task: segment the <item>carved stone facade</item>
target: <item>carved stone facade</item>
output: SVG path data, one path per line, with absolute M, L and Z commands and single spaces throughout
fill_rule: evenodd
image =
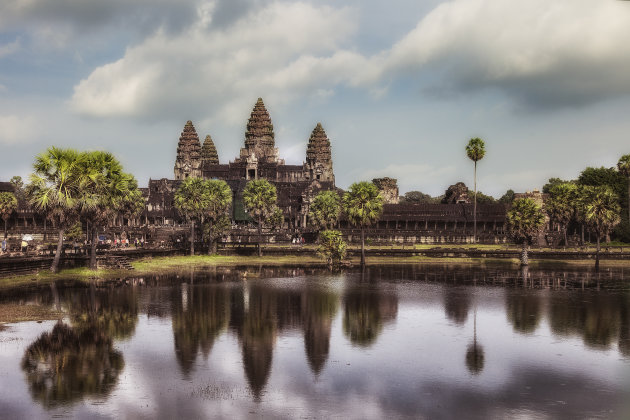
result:
M 306 161 L 304 167 L 304 171 L 306 179 L 330 182 L 334 183 L 334 174 L 332 165 L 331 144 L 320 122 L 318 122 L 311 135 L 308 143 L 306 155 Z
M 201 169 L 202 164 L 201 151 L 201 145 L 196 131 L 190 119 L 186 124 L 181 134 L 178 144 L 177 151 L 177 155 L 174 168 L 174 175 L 176 180 L 181 180 L 190 177 L 201 177 L 202 174 Z
M 210 135 L 207 135 L 204 141 L 201 152 L 202 162 L 202 166 L 204 165 L 219 164 L 219 160 L 217 150 L 212 139 Z

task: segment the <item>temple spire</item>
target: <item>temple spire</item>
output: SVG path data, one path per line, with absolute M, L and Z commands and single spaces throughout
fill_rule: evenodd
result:
M 309 179 L 323 181 L 334 182 L 334 176 L 332 164 L 331 144 L 321 123 L 318 122 L 316 126 L 313 130 L 309 139 L 306 153 L 305 176 Z
M 277 156 L 278 152 L 275 147 L 275 143 L 273 127 L 269 114 L 263 102 L 262 98 L 258 98 L 247 124 L 245 135 L 245 148 L 241 149 L 240 159 L 243 161 L 252 160 L 254 157 L 257 161 L 276 162 L 280 163 Z
M 201 151 L 201 155 L 202 161 L 206 164 L 219 164 L 219 160 L 217 150 L 210 135 L 207 135 L 204 141 Z
M 177 150 L 177 155 L 174 170 L 175 179 L 178 180 L 184 179 L 190 177 L 201 177 L 201 145 L 198 136 L 192 121 L 188 120 L 186 123 L 179 140 Z

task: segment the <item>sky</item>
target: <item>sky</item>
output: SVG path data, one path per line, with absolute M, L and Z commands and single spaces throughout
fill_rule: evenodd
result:
M 239 0 L 3 0 L 0 4 L 0 182 L 17 175 L 28 178 L 35 156 L 52 146 L 111 151 L 144 187 L 150 178 L 172 178 L 177 142 L 187 120 L 192 120 L 202 141 L 210 133 L 217 147 L 221 164 L 235 159 L 243 146 L 246 122 L 258 97 L 263 98 L 274 124 L 276 146 L 288 165 L 304 162 L 307 141 L 315 125 L 321 122 L 331 141 L 336 184 L 344 189 L 354 182 L 385 176 L 397 178 L 401 193 L 416 189 L 437 196 L 458 180 L 473 186 L 473 164 L 464 153 L 469 138 L 480 137 L 486 142 L 486 155 L 478 164 L 478 189 L 498 198 L 508 189 L 523 192 L 542 187 L 549 177 L 573 179 L 587 166 L 614 167 L 621 155 L 630 153 L 630 2 L 618 0 L 449 0 L 340 0 L 296 1 Z

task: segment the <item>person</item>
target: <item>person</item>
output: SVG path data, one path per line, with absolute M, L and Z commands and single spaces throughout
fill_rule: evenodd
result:
M 6 238 L 3 238 L 1 246 L 2 252 L 2 254 L 6 253 L 7 245 L 7 243 Z
M 28 246 L 28 242 L 26 240 L 22 239 L 21 246 L 21 251 L 23 252 L 27 252 Z

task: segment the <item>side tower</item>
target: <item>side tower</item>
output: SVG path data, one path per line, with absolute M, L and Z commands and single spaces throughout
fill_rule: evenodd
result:
M 174 168 L 174 175 L 176 180 L 182 180 L 191 177 L 202 177 L 201 165 L 202 161 L 201 154 L 201 145 L 197 134 L 192 122 L 188 120 L 181 134 L 178 144 L 177 151 L 177 155 Z
M 278 158 L 278 150 L 275 146 L 275 140 L 273 126 L 268 112 L 263 102 L 262 98 L 258 98 L 247 124 L 245 135 L 245 147 L 241 149 L 240 156 L 237 161 L 250 163 L 255 162 L 274 163 L 283 164 L 284 162 Z
M 204 141 L 203 145 L 201 149 L 201 153 L 202 165 L 212 165 L 219 164 L 219 160 L 217 150 L 210 135 L 207 135 Z
M 321 124 L 318 122 L 309 139 L 306 154 L 306 161 L 304 165 L 304 175 L 305 179 L 322 181 L 334 183 L 334 176 L 330 142 Z

